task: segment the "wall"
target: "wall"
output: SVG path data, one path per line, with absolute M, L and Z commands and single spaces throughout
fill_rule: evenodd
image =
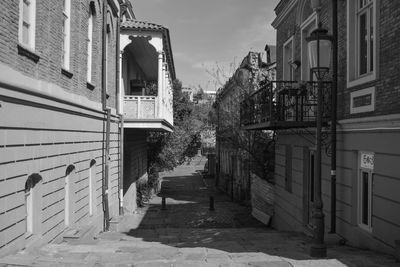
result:
M 378 250 L 388 253 L 393 253 L 394 241 L 400 239 L 400 218 L 397 211 L 400 207 L 400 200 L 396 192 L 400 185 L 399 170 L 397 162 L 400 158 L 399 148 L 396 141 L 399 131 L 377 131 L 366 133 L 362 131 L 354 130 L 350 131 L 341 131 L 338 136 L 337 189 L 337 233 L 344 238 L 351 244 L 359 247 Z M 309 151 L 314 149 L 314 145 L 309 141 L 315 137 L 303 131 L 302 137 L 288 133 L 280 133 L 276 148 L 275 179 L 275 213 L 273 219 L 273 226 L 279 229 L 299 231 L 310 233 L 311 231 L 307 228 L 309 207 L 307 205 L 307 180 L 309 161 L 308 155 Z M 375 167 L 373 172 L 372 203 L 372 232 L 365 231 L 358 226 L 358 197 L 359 151 L 370 151 L 375 153 Z M 327 233 L 330 228 L 330 206 L 331 202 L 330 183 L 330 159 L 323 149 L 322 154 L 322 189 L 323 209 L 325 216 L 325 229 Z M 285 170 L 287 145 L 292 146 L 292 189 L 290 193 L 285 187 L 285 179 L 288 175 Z
M 71 227 L 89 224 L 97 225 L 97 230 L 102 230 L 102 197 L 103 151 L 105 147 L 105 117 L 101 103 L 101 91 L 102 20 L 101 11 L 102 1 L 95 1 L 96 15 L 93 33 L 93 89 L 86 85 L 87 33 L 89 10 L 89 1 L 82 1 L 77 4 L 73 1 L 71 13 L 71 33 L 70 78 L 61 72 L 62 38 L 62 1 L 48 1 L 36 1 L 36 42 L 33 54 L 40 57 L 38 62 L 18 53 L 18 31 L 19 1 L 0 1 L 0 84 L 0 116 L 2 121 L 0 131 L 0 234 L 0 255 L 27 246 L 59 240 L 65 229 L 66 185 L 67 179 L 71 180 L 70 207 Z M 109 55 L 110 65 L 109 70 L 110 74 L 109 97 L 106 104 L 111 108 L 111 127 L 109 199 L 111 217 L 118 215 L 118 189 L 120 150 L 119 120 L 115 113 L 116 102 L 115 77 L 115 49 L 111 49 Z M 27 208 L 25 192 L 25 183 L 32 174 L 41 178 L 41 182 L 35 186 L 34 209 L 34 228 L 32 233 L 27 232 Z M 93 211 L 91 215 L 89 206 L 91 198 L 93 202 Z M 74 169 L 72 174 L 67 178 L 68 170 Z M 88 188 L 92 188 L 92 198 Z
M 375 34 L 380 37 L 375 38 L 377 48 L 377 78 L 372 81 L 348 88 L 347 79 L 347 5 L 349 1 L 338 1 L 338 114 L 337 187 L 337 233 L 349 241 L 353 245 L 393 253 L 394 241 L 400 239 L 398 210 L 400 203 L 399 199 L 394 193 L 394 188 L 399 188 L 400 184 L 398 165 L 399 151 L 397 147 L 399 116 L 398 94 L 400 73 L 396 62 L 400 62 L 400 55 L 394 47 L 398 42 L 399 20 L 399 2 L 385 0 L 377 0 L 377 29 Z M 276 191 L 274 225 L 282 229 L 310 232 L 307 226 L 309 208 L 307 204 L 308 185 L 307 180 L 309 169 L 309 151 L 314 148 L 314 129 L 306 130 L 278 131 L 275 171 Z M 358 178 L 360 171 L 359 155 L 360 151 L 375 152 L 375 167 L 373 171 L 372 202 L 372 232 L 364 230 L 358 225 Z M 295 45 L 295 59 L 300 59 L 300 52 L 299 9 L 304 1 L 299 2 L 277 27 L 277 69 L 278 80 L 282 80 L 282 45 L 290 36 L 294 35 Z M 350 114 L 350 93 L 373 86 L 375 87 L 375 111 Z M 326 231 L 330 223 L 330 159 L 323 150 L 322 185 Z M 330 32 L 332 27 L 331 8 L 331 1 L 324 0 L 319 18 L 322 26 Z M 288 1 L 281 1 L 276 10 L 278 16 Z M 288 163 L 287 146 L 291 147 L 291 159 Z M 295 80 L 300 80 L 300 72 L 295 70 Z
M 129 129 L 125 129 L 124 134 L 124 179 L 123 183 L 124 203 L 124 210 L 129 213 L 133 212 L 137 209 L 137 205 L 136 201 L 137 195 L 137 186 L 141 183 L 147 181 L 147 144 L 146 140 L 147 136 L 147 132 L 143 130 Z

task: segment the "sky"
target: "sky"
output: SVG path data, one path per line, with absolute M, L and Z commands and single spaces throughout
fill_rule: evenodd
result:
M 216 90 L 220 86 L 209 72 L 216 74 L 216 69 L 222 70 L 226 76 L 236 68 L 249 51 L 262 52 L 266 44 L 275 45 L 276 39 L 276 33 L 271 24 L 275 17 L 274 9 L 280 0 L 131 0 L 136 18 L 138 20 L 151 22 L 165 26 L 169 29 L 177 79 L 182 80 L 183 86 L 196 88 L 200 85 L 205 90 Z

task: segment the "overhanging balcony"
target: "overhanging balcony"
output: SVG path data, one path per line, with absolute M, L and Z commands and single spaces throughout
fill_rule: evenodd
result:
M 161 99 L 157 96 L 140 96 L 128 95 L 124 97 L 124 108 L 123 106 L 124 114 L 124 128 L 133 128 L 151 130 L 158 130 L 171 131 L 173 128 L 173 117 L 172 106 L 163 99 Z
M 268 81 L 258 90 L 245 99 L 241 104 L 241 113 L 240 115 L 242 128 L 249 130 L 270 130 L 296 128 L 316 127 L 317 111 L 317 102 L 318 82 L 308 82 L 300 84 L 295 81 Z M 331 82 L 322 82 L 322 119 L 323 125 L 327 125 L 330 117 L 331 97 Z

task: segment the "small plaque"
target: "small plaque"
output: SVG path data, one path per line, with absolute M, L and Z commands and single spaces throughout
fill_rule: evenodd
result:
M 361 160 L 360 164 L 361 168 L 363 168 L 373 170 L 374 168 L 374 153 L 368 152 L 361 152 L 361 155 L 360 160 Z

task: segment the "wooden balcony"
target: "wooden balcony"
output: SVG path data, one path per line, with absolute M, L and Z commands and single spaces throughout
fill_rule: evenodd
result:
M 128 95 L 124 97 L 124 104 L 123 108 L 124 112 L 124 128 L 138 128 L 142 129 L 168 131 L 172 131 L 173 127 L 173 122 L 172 103 L 166 103 L 165 99 L 160 99 L 156 96 L 138 96 Z
M 316 127 L 317 109 L 317 98 L 318 82 L 308 82 L 301 84 L 294 81 L 267 81 L 261 88 L 242 101 L 240 114 L 241 122 L 241 127 L 247 130 L 269 130 L 312 127 Z M 322 82 L 322 99 L 323 107 L 322 116 L 323 124 L 327 125 L 330 117 L 331 97 L 331 82 Z

